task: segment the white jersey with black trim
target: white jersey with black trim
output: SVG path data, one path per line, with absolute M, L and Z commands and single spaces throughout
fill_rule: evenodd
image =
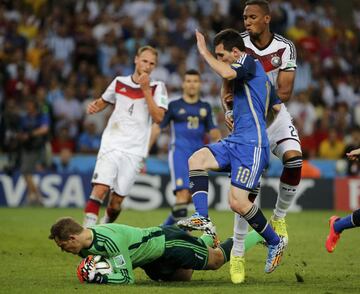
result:
M 293 43 L 289 40 L 277 34 L 273 34 L 273 38 L 269 44 L 264 48 L 259 48 L 250 40 L 249 32 L 243 32 L 241 34 L 246 48 L 246 52 L 254 57 L 260 61 L 272 84 L 277 89 L 277 79 L 279 70 L 294 71 L 296 68 L 296 49 Z
M 101 146 L 99 153 L 108 152 L 115 149 L 132 154 L 144 157 L 148 154 L 148 146 L 150 137 L 152 121 L 144 95 L 139 84 L 135 83 L 130 76 L 117 76 L 111 83 L 102 95 L 102 97 L 105 101 L 115 105 L 115 109 L 110 117 L 102 136 Z M 150 84 L 154 101 L 158 106 L 167 110 L 168 104 L 168 96 L 166 88 L 163 82 L 157 81 L 151 81 Z

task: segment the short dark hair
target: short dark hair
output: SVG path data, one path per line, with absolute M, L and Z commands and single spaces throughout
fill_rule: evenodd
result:
M 52 240 L 56 238 L 59 240 L 64 241 L 69 240 L 71 234 L 72 235 L 77 235 L 81 233 L 84 229 L 80 224 L 76 222 L 73 218 L 69 217 L 64 217 L 59 219 L 58 219 L 56 223 L 52 226 L 50 230 L 50 234 L 48 238 Z
M 219 44 L 223 44 L 225 50 L 227 51 L 231 51 L 233 47 L 237 48 L 241 51 L 245 51 L 245 45 L 240 33 L 237 30 L 229 28 L 221 31 L 215 35 L 213 43 L 214 47 L 218 46 Z
M 270 14 L 270 9 L 269 2 L 266 0 L 249 0 L 245 2 L 245 6 L 250 5 L 257 5 L 261 7 L 265 14 Z
M 199 71 L 198 71 L 194 69 L 190 69 L 186 71 L 184 75 L 184 76 L 187 75 L 196 75 L 200 77 L 200 75 Z

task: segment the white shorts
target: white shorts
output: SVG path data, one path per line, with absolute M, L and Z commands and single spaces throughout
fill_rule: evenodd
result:
M 117 194 L 122 196 L 126 196 L 129 194 L 130 190 L 134 183 L 137 175 L 141 169 L 143 157 L 131 154 L 116 150 L 113 150 L 109 152 L 99 152 L 96 163 L 92 179 L 92 183 L 103 184 L 108 186 Z
M 292 150 L 299 151 L 301 154 L 301 149 L 300 140 L 296 129 L 292 122 L 292 118 L 287 110 L 285 105 L 281 103 L 281 108 L 274 121 L 270 125 L 267 129 L 267 132 L 271 150 L 273 154 L 277 156 L 281 161 L 285 152 Z

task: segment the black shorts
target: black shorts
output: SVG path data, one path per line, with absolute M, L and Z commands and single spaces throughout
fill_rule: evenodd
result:
M 202 270 L 207 266 L 208 258 L 208 249 L 205 243 L 199 238 L 194 237 L 176 226 L 165 226 L 163 228 L 165 236 L 165 252 L 161 257 L 150 263 L 143 266 L 142 267 L 150 278 L 154 280 L 161 280 L 165 281 L 170 280 L 175 272 L 180 268 L 187 269 Z

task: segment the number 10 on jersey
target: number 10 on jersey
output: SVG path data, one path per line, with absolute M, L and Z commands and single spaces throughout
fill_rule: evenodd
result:
M 236 181 L 238 182 L 242 182 L 240 183 L 244 184 L 248 181 L 250 173 L 250 170 L 247 168 L 243 168 L 245 167 L 241 166 L 238 169 L 237 175 L 236 177 Z

